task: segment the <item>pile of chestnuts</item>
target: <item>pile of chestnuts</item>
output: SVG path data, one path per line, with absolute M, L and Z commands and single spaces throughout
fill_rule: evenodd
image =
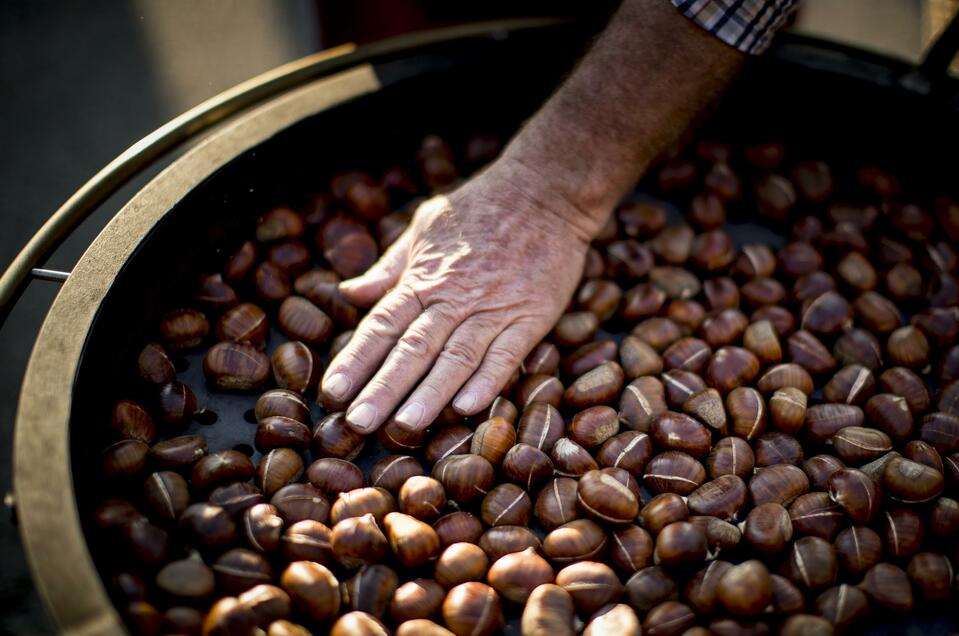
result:
M 340 173 L 304 207 L 267 210 L 217 271 L 203 276 L 193 295 L 159 318 L 154 339 L 133 358 L 144 388 L 134 399 L 120 395 L 106 419 L 115 438 L 100 457 L 106 488 L 90 518 L 112 553 L 100 556 L 118 609 L 134 632 L 145 634 L 369 634 L 487 636 L 512 625 L 525 636 L 758 634 L 819 635 L 856 631 L 871 618 L 904 616 L 926 608 L 944 615 L 959 598 L 959 509 L 959 204 L 944 198 L 915 202 L 896 175 L 872 165 L 845 170 L 791 156 L 780 142 L 741 147 L 700 141 L 653 172 L 647 189 L 685 211 L 685 219 L 671 223 L 667 205 L 648 199 L 625 202 L 590 248 L 579 290 L 547 339 L 537 345 L 487 412 L 468 419 L 448 409 L 425 431 L 412 433 L 389 421 L 368 439 L 344 425 L 344 414 L 314 403 L 324 364 L 346 344 L 363 313 L 338 295 L 337 281 L 362 273 L 404 229 L 421 195 L 445 190 L 498 153 L 498 140 L 484 135 L 471 138 L 460 154 L 435 135 L 421 142 L 414 171 L 391 167 L 378 177 L 362 172 Z M 255 396 L 255 424 L 222 421 L 217 426 L 247 426 L 257 453 L 209 447 L 203 435 L 181 433 L 204 409 L 189 386 L 177 381 L 176 354 L 199 348 L 209 389 Z M 726 216 L 785 228 L 786 244 L 733 243 Z

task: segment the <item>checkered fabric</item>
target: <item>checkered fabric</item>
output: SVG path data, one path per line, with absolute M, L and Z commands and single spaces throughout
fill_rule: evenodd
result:
M 758 54 L 767 48 L 773 36 L 797 5 L 799 0 L 671 0 L 672 4 L 688 18 L 729 45 L 747 54 Z

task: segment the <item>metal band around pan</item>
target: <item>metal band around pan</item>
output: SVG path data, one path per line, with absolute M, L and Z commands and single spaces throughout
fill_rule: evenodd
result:
M 82 533 L 73 487 L 69 435 L 72 388 L 85 340 L 103 300 L 127 260 L 162 217 L 195 187 L 228 162 L 300 120 L 358 96 L 378 90 L 380 85 L 372 66 L 363 65 L 290 91 L 223 128 L 167 168 L 126 204 L 83 255 L 54 302 L 42 326 L 25 375 L 19 403 L 15 441 L 16 500 L 22 537 L 37 586 L 63 633 L 78 635 L 122 634 L 126 631 L 102 584 Z

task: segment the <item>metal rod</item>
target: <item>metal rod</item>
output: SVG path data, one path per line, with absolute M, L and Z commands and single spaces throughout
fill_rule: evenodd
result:
M 33 268 L 31 271 L 31 277 L 34 279 L 52 282 L 62 283 L 66 281 L 71 273 L 62 271 L 39 268 Z

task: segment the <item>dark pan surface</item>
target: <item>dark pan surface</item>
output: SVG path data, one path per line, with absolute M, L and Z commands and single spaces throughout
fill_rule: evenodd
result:
M 568 38 L 537 34 L 481 46 L 457 46 L 389 61 L 376 69 L 386 83 L 413 75 L 377 93 L 305 121 L 229 164 L 181 202 L 127 265 L 90 332 L 76 386 L 72 432 L 75 484 L 82 513 L 90 510 L 99 487 L 95 467 L 105 438 L 110 404 L 119 397 L 142 398 L 135 371 L 135 356 L 142 344 L 156 337 L 153 330 L 159 315 L 186 302 L 194 272 L 216 270 L 237 242 L 250 235 L 256 216 L 275 204 L 299 205 L 310 192 L 323 189 L 333 171 L 357 167 L 375 172 L 400 159 L 411 167 L 418 141 L 425 133 L 440 133 L 457 147 L 470 132 L 495 132 L 507 138 L 543 99 L 569 65 L 579 45 Z M 811 70 L 795 63 L 804 56 L 802 47 L 786 48 L 777 57 L 754 63 L 705 126 L 704 136 L 743 143 L 779 138 L 787 143 L 791 159 L 825 159 L 833 165 L 838 183 L 849 182 L 861 156 L 900 173 L 909 191 L 933 195 L 957 193 L 957 118 L 939 110 L 927 100 L 881 84 L 895 74 L 896 68 L 850 58 L 848 70 L 857 76 Z M 209 392 L 201 371 L 202 353 L 189 353 L 178 360 L 178 379 L 192 387 L 207 415 L 166 436 L 188 433 L 205 434 L 211 451 L 250 445 L 255 427 L 251 411 L 258 394 L 240 395 Z M 870 633 L 945 634 L 958 625 L 943 618 L 943 608 L 920 608 L 907 623 L 898 618 L 870 627 Z M 789 227 L 768 227 L 754 221 L 747 202 L 731 217 L 730 232 L 738 244 L 763 241 L 778 248 Z M 108 550 L 88 528 L 87 537 L 102 572 L 106 575 Z M 642 183 L 635 197 L 656 196 L 651 184 Z M 285 338 L 274 330 L 268 342 L 268 353 Z M 365 452 L 364 469 L 385 452 Z M 669 199 L 675 221 L 682 211 Z M 324 413 L 314 404 L 314 421 Z

